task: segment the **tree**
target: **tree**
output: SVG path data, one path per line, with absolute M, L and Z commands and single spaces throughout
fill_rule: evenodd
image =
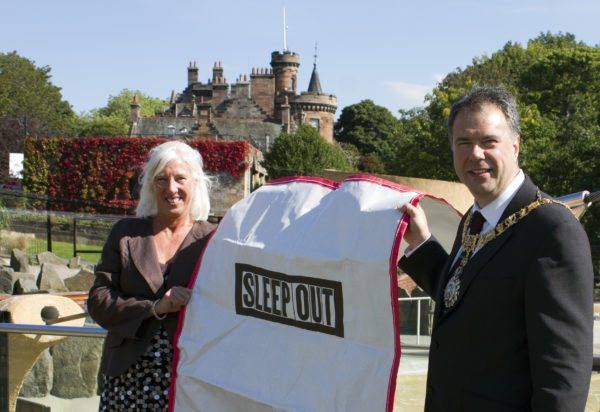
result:
M 366 173 L 372 173 L 379 174 L 384 173 L 384 167 L 380 160 L 374 155 L 366 155 L 361 158 L 358 167 L 359 171 Z
M 341 150 L 345 156 L 348 163 L 352 168 L 357 168 L 359 163 L 361 160 L 361 155 L 358 149 L 353 144 L 343 142 L 339 146 Z
M 300 175 L 314 176 L 322 174 L 324 169 L 351 170 L 345 156 L 339 147 L 326 142 L 314 127 L 303 124 L 294 134 L 283 133 L 274 141 L 261 164 L 265 167 L 271 179 L 287 176 Z
M 136 95 L 141 106 L 140 110 L 141 116 L 153 116 L 157 111 L 161 111 L 164 103 L 161 99 L 151 97 L 137 90 L 133 91 L 128 89 L 124 89 L 116 96 L 110 95 L 106 106 L 98 109 L 94 109 L 88 114 L 84 114 L 79 118 L 78 135 L 84 137 L 117 137 L 127 135 L 131 119 L 131 104 Z
M 106 106 L 91 112 L 100 116 L 114 116 L 123 119 L 128 125 L 131 121 L 131 103 L 133 102 L 134 96 L 138 96 L 139 103 L 141 107 L 140 110 L 142 116 L 154 116 L 157 112 L 161 111 L 165 102 L 160 99 L 149 96 L 137 90 L 124 89 L 116 96 L 110 95 Z
M 36 67 L 35 62 L 26 58 L 19 56 L 16 51 L 5 53 L 0 53 L 0 119 L 17 119 L 23 126 L 24 132 L 31 136 L 41 136 L 72 134 L 75 116 L 68 102 L 62 100 L 61 89 L 50 82 L 50 70 L 48 66 Z
M 100 116 L 83 118 L 80 127 L 79 136 L 86 137 L 119 137 L 128 135 L 129 126 L 121 117 L 110 115 L 112 116 Z
M 395 160 L 395 154 L 398 149 L 398 121 L 387 108 L 376 105 L 370 100 L 364 100 L 359 103 L 345 107 L 342 112 L 334 130 L 336 141 L 344 143 L 350 143 L 354 145 L 362 155 L 374 155 L 381 160 L 386 170 L 391 169 Z
M 426 99 L 429 103 L 425 108 L 402 112 L 400 129 L 402 150 L 398 154 L 397 161 L 407 175 L 443 179 L 454 179 L 445 123 L 451 104 L 463 93 L 477 86 L 501 86 L 512 92 L 517 100 L 521 121 L 520 165 L 544 191 L 555 196 L 586 190 L 599 191 L 600 171 L 600 49 L 577 42 L 572 34 L 558 34 L 544 33 L 528 42 L 527 47 L 508 42 L 501 50 L 491 55 L 475 58 L 470 66 L 448 74 Z M 592 243 L 600 245 L 600 210 L 594 205 L 582 220 Z

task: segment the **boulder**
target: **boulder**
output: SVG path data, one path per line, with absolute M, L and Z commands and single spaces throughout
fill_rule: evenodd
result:
M 53 375 L 53 362 L 48 348 L 42 352 L 35 365 L 27 375 L 24 380 L 20 390 L 19 396 L 26 397 L 44 397 L 48 395 L 52 387 Z
M 98 338 L 71 337 L 55 346 L 51 350 L 54 366 L 53 384 L 51 394 L 58 397 L 70 399 L 74 398 L 95 396 L 97 391 L 98 383 L 97 381 L 99 364 L 101 356 L 103 343 L 103 338 Z
M 50 263 L 46 263 L 42 265 L 36 284 L 40 290 L 49 290 L 57 292 L 64 292 L 68 290 L 64 283 L 63 279 L 70 277 L 64 273 L 69 270 L 66 266 L 62 266 L 56 265 Z
M 64 280 L 64 284 L 65 284 L 69 291 L 88 291 L 94 283 L 95 277 L 94 273 L 87 269 L 83 269 L 74 276 L 73 276 Z
M 69 262 L 67 266 L 72 269 L 78 269 L 81 267 L 80 256 L 76 256 L 69 259 Z
M 37 259 L 40 265 L 42 265 L 46 263 L 49 263 L 57 265 L 64 265 L 64 266 L 68 265 L 69 261 L 69 259 L 60 258 L 51 252 L 50 251 L 47 251 L 37 254 Z
M 0 293 L 11 294 L 13 286 L 14 280 L 14 270 L 10 267 L 0 267 Z
M 36 283 L 34 275 L 29 275 L 29 277 L 18 278 L 15 282 L 13 288 L 12 295 L 20 295 L 38 292 L 39 290 Z
M 31 270 L 29 262 L 29 258 L 27 254 L 19 249 L 12 249 L 11 252 L 10 265 L 14 270 L 16 272 L 31 272 Z

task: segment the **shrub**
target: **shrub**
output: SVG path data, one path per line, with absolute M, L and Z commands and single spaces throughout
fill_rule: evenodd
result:
M 24 178 L 23 182 L 24 190 L 47 195 L 52 199 L 48 208 L 55 210 L 66 210 L 90 212 L 100 212 L 120 214 L 133 212 L 136 203 L 132 195 L 132 180 L 136 178 L 150 149 L 168 140 L 163 138 L 118 138 L 67 138 L 25 139 Z M 205 170 L 216 172 L 228 172 L 235 178 L 240 177 L 249 166 L 248 157 L 251 147 L 246 141 L 219 141 L 198 139 L 186 142 L 203 154 Z

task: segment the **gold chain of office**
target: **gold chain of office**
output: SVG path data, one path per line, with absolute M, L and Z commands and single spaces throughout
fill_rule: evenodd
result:
M 464 223 L 461 241 L 462 248 L 465 253 L 466 257 L 470 256 L 476 249 L 483 246 L 487 243 L 499 236 L 510 227 L 521 220 L 536 208 L 543 204 L 552 203 L 560 204 L 570 210 L 571 210 L 568 206 L 558 200 L 545 198 L 542 197 L 540 192 L 538 191 L 536 200 L 512 214 L 499 223 L 491 230 L 483 234 L 468 234 L 467 232 L 472 215 L 472 209 L 469 213 Z

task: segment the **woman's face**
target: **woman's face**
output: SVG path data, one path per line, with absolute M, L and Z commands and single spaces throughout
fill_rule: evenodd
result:
M 196 183 L 192 176 L 191 170 L 185 162 L 178 160 L 173 160 L 168 162 L 164 169 L 155 176 L 153 183 L 159 216 L 170 217 L 178 217 L 189 213 L 189 209 Z

